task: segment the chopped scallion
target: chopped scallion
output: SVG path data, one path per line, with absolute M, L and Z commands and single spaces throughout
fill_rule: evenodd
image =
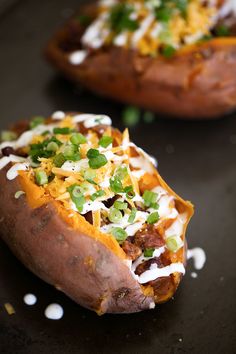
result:
M 35 174 L 36 182 L 39 186 L 40 184 L 40 186 L 48 183 L 48 177 L 45 171 L 41 170 L 38 170 L 38 172 L 37 170 Z
M 90 199 L 93 201 L 96 199 L 105 195 L 105 191 L 101 190 L 100 190 L 96 192 L 91 195 Z
M 104 136 L 106 135 L 102 136 L 100 140 L 99 141 L 99 145 L 103 147 L 103 148 L 107 148 L 111 143 L 112 145 L 113 138 L 110 136 Z
M 130 215 L 128 219 L 129 224 L 130 223 L 133 223 L 135 220 L 136 215 L 137 211 L 137 209 L 136 208 L 132 208 L 131 211 Z
M 148 216 L 147 221 L 148 224 L 152 224 L 156 223 L 159 219 L 159 215 L 158 212 L 154 212 L 152 213 Z
M 32 121 L 30 123 L 30 129 L 33 129 L 39 125 L 43 124 L 45 122 L 45 118 L 41 116 L 37 116 L 35 117 L 34 117 Z
M 116 239 L 119 243 L 122 243 L 128 236 L 126 232 L 126 231 L 119 227 L 115 227 L 113 228 L 112 228 L 111 232 L 112 234 Z
M 127 209 L 128 205 L 128 203 L 116 200 L 113 205 L 114 207 L 115 208 L 119 210 L 123 210 Z
M 111 208 L 109 212 L 108 219 L 109 217 L 109 220 L 113 223 L 119 223 L 121 220 L 123 216 L 122 215 L 121 211 L 115 208 Z
M 147 257 L 152 257 L 155 249 L 153 248 L 148 248 L 144 250 L 144 256 Z
M 72 144 L 78 145 L 86 143 L 87 141 L 86 137 L 80 133 L 75 133 L 71 136 L 70 140 Z

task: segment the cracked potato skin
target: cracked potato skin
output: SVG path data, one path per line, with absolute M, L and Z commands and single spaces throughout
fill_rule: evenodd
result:
M 136 51 L 111 46 L 91 53 L 81 65 L 73 65 L 68 62 L 68 50 L 73 47 L 78 49 L 80 39 L 84 31 L 82 27 L 72 19 L 49 41 L 45 52 L 47 60 L 70 80 L 81 83 L 90 90 L 107 97 L 126 103 L 135 105 L 171 116 L 184 119 L 213 119 L 231 112 L 236 108 L 236 37 L 216 38 L 203 43 L 182 48 L 174 57 L 168 59 L 161 57 L 142 57 Z M 95 9 L 90 6 L 81 10 L 79 13 L 94 14 Z
M 7 181 L 6 172 L 9 165 L 4 169 L 0 171 L 0 185 L 1 201 L 0 205 L 1 227 L 1 237 L 21 262 L 35 274 L 48 283 L 62 291 L 79 304 L 100 314 L 107 313 L 130 313 L 148 309 L 153 298 L 144 295 L 140 286 L 132 276 L 127 266 L 110 250 L 97 240 L 70 228 L 61 218 L 53 204 L 49 203 L 35 209 L 30 207 L 24 194 L 18 200 L 14 198 L 15 192 L 22 189 L 18 176 L 14 181 Z

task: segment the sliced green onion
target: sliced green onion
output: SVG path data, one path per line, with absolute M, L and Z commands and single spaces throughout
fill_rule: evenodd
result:
M 97 185 L 97 184 L 94 180 L 94 179 L 96 176 L 96 172 L 94 170 L 90 169 L 89 169 L 85 171 L 84 174 L 84 179 L 90 183 L 95 184 L 93 185 Z
M 135 195 L 135 193 L 133 189 L 133 185 L 132 187 L 131 185 L 124 188 L 124 193 L 126 193 L 126 197 L 129 199 L 132 199 Z
M 107 160 L 106 156 L 102 154 L 97 155 L 99 156 L 89 159 L 89 164 L 90 168 L 94 169 L 98 169 L 103 166 L 107 164 L 108 161 Z
M 39 125 L 43 124 L 45 122 L 45 118 L 41 116 L 37 116 L 35 117 L 34 117 L 32 121 L 30 123 L 30 129 L 33 129 Z
M 51 131 L 47 130 L 45 131 L 40 135 L 45 136 L 47 135 L 51 133 L 49 132 Z
M 137 107 L 131 106 L 129 106 L 123 111 L 122 116 L 123 121 L 124 125 L 128 126 L 129 127 L 136 126 L 140 119 L 140 111 Z
M 158 212 L 154 212 L 152 213 L 148 216 L 147 221 L 148 224 L 152 224 L 156 223 L 159 219 L 159 214 Z
M 84 174 L 84 179 L 88 180 L 89 179 L 94 179 L 96 176 L 96 172 L 93 170 L 91 169 L 89 169 L 85 171 Z
M 128 170 L 126 166 L 121 166 L 117 169 L 116 173 L 116 177 L 117 175 L 121 180 L 125 179 L 128 175 Z
M 228 27 L 224 25 L 219 25 L 221 26 L 216 27 L 215 32 L 217 37 L 226 37 L 230 35 L 230 31 Z
M 171 236 L 166 239 L 166 245 L 168 249 L 169 250 L 173 252 L 175 252 L 179 250 L 183 245 L 183 241 L 182 241 L 181 237 L 180 237 L 176 235 L 172 236 Z
M 77 145 L 86 143 L 87 141 L 86 137 L 80 133 L 76 133 L 72 134 L 72 135 L 70 139 L 71 143 Z
M 11 141 L 16 140 L 17 136 L 17 134 L 15 132 L 11 131 L 3 131 L 1 132 L 1 136 L 0 138 L 2 142 L 9 141 Z
M 67 189 L 70 194 L 71 198 L 75 205 L 78 211 L 81 212 L 83 211 L 83 207 L 86 201 L 85 197 L 83 195 L 79 190 L 80 187 L 79 186 L 75 184 L 67 188 Z
M 147 111 L 145 113 L 144 111 L 143 118 L 144 122 L 149 123 L 153 122 L 155 120 L 155 116 L 153 112 Z
M 61 128 L 58 127 L 53 129 L 53 133 L 56 134 L 66 135 L 71 133 L 71 128 L 67 127 Z
M 128 205 L 128 203 L 119 201 L 118 200 L 114 202 L 113 207 L 119 210 L 123 210 L 127 209 Z
M 25 194 L 25 192 L 20 190 L 16 192 L 15 195 L 15 199 L 19 199 L 20 197 L 21 196 Z
M 155 204 L 157 200 L 158 194 L 149 190 L 145 190 L 143 196 L 142 195 L 144 202 L 145 206 L 148 207 L 152 207 L 153 203 L 155 206 Z
M 57 143 L 53 141 L 52 141 L 50 142 L 49 142 L 46 149 L 48 150 L 46 151 L 50 151 L 55 152 L 57 151 L 59 147 Z
M 90 199 L 93 201 L 96 199 L 105 195 L 105 191 L 101 190 L 100 190 L 96 192 L 91 195 Z
M 63 153 L 63 154 L 66 159 L 66 160 L 75 161 L 79 161 L 81 158 L 81 156 L 78 150 L 78 147 L 79 146 L 71 144 L 73 145 L 69 145 L 65 146 Z
M 148 248 L 144 250 L 144 256 L 147 257 L 152 257 L 155 249 L 153 248 Z
M 109 181 L 110 181 L 110 189 L 115 193 L 122 193 L 123 191 L 123 186 L 121 181 L 119 177 L 118 176 L 115 176 L 111 177 Z
M 55 166 L 60 168 L 64 163 L 65 163 L 66 159 L 62 153 L 59 153 L 59 154 L 55 156 L 53 161 Z
M 112 228 L 111 232 L 114 237 L 115 237 L 118 242 L 122 242 L 126 240 L 125 239 L 128 237 L 128 233 L 127 235 L 126 231 L 119 227 L 116 227 Z
M 82 189 L 81 186 L 75 185 L 71 191 L 72 195 L 74 198 L 78 198 L 80 197 L 82 193 Z
M 135 219 L 137 211 L 137 209 L 136 208 L 132 208 L 131 211 L 130 215 L 128 219 L 129 224 L 130 223 L 133 223 Z
M 105 136 L 105 134 L 99 141 L 99 145 L 103 147 L 103 148 L 107 148 L 111 143 L 112 145 L 113 138 L 109 136 Z
M 165 58 L 169 58 L 174 57 L 172 56 L 176 53 L 176 49 L 173 46 L 169 45 L 165 45 L 163 49 L 162 50 L 162 54 Z
M 87 153 L 88 160 L 89 159 L 90 159 L 98 157 L 100 153 L 99 154 L 99 150 L 95 149 L 89 149 Z
M 41 170 L 37 171 L 36 171 L 35 175 L 36 179 L 36 183 L 39 185 L 43 185 L 48 183 L 48 177 L 45 171 Z
M 156 16 L 157 20 L 161 21 L 162 22 L 168 22 L 170 20 L 172 13 L 172 8 L 165 6 L 161 6 L 161 7 L 156 9 Z
M 123 216 L 120 210 L 119 210 L 115 208 L 111 208 L 109 212 L 109 213 L 108 217 L 111 222 L 114 223 L 119 223 L 121 220 Z

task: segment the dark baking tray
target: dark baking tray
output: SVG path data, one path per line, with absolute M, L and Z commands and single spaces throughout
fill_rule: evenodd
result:
M 141 123 L 130 130 L 134 141 L 158 159 L 160 173 L 181 196 L 194 202 L 197 210 L 188 230 L 188 239 L 189 247 L 199 246 L 205 249 L 207 256 L 206 268 L 198 272 L 198 278 L 194 279 L 189 275 L 194 269 L 190 260 L 186 275 L 174 299 L 152 311 L 130 315 L 107 315 L 100 317 L 82 308 L 71 301 L 65 296 L 34 276 L 19 263 L 4 245 L 0 241 L 0 353 L 58 353 L 160 353 L 164 354 L 187 353 L 197 354 L 202 353 L 236 353 L 235 327 L 236 285 L 235 265 L 236 227 L 236 114 L 213 122 L 190 122 L 167 120 L 157 115 L 155 122 L 148 124 Z M 18 119 L 38 114 L 48 115 L 56 109 L 106 113 L 112 115 L 115 126 L 123 127 L 120 117 L 123 106 L 114 102 L 97 97 L 69 83 L 58 76 L 46 64 L 42 58 L 41 51 L 46 41 L 54 30 L 79 6 L 80 0 L 64 0 L 38 1 L 22 0 L 13 2 L 0 15 L 0 122 L 1 128 Z M 49 321 L 44 316 L 44 309 L 50 302 L 57 302 L 63 306 L 66 315 L 59 321 Z M 29 292 L 35 293 L 39 299 L 37 305 L 30 307 L 23 304 L 23 296 Z M 15 315 L 9 316 L 2 305 L 9 301 L 16 310 Z

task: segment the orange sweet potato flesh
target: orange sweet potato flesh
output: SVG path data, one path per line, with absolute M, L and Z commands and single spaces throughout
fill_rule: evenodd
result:
M 154 58 L 141 56 L 134 50 L 125 49 L 112 46 L 94 52 L 80 65 L 73 65 L 69 63 L 68 56 L 69 48 L 75 50 L 80 48 L 80 39 L 84 31 L 73 19 L 52 37 L 47 46 L 45 53 L 49 62 L 69 79 L 81 83 L 89 89 L 101 95 L 130 104 L 134 104 L 163 114 L 186 119 L 213 119 L 233 111 L 236 107 L 236 37 L 222 38 L 216 38 L 198 45 L 188 46 L 181 50 L 171 59 L 160 57 Z M 96 13 L 96 8 L 91 7 L 82 9 L 79 14 Z

